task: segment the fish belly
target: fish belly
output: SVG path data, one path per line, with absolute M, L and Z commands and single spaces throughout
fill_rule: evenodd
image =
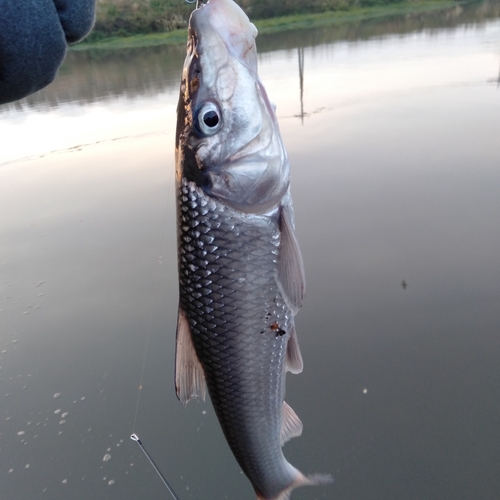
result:
M 180 307 L 187 316 L 196 353 L 202 365 L 211 400 L 228 443 L 239 464 L 252 483 L 256 491 L 266 498 L 272 498 L 295 481 L 296 470 L 286 462 L 281 449 L 282 410 L 285 393 L 285 363 L 287 344 L 293 324 L 293 315 L 285 304 L 276 284 L 276 273 L 280 236 L 277 215 L 253 215 L 243 214 L 208 196 L 194 183 L 182 178 L 178 194 Z

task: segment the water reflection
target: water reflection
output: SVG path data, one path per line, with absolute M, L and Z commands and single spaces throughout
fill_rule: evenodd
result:
M 306 370 L 298 377 L 288 377 L 287 398 L 305 424 L 304 438 L 287 443 L 286 456 L 307 470 L 330 471 L 337 482 L 324 498 L 423 499 L 496 498 L 500 485 L 498 470 L 500 350 L 499 294 L 500 106 L 499 94 L 500 20 L 483 21 L 492 4 L 473 6 L 439 19 L 428 19 L 433 28 L 394 34 L 315 45 L 264 37 L 266 46 L 278 48 L 260 55 L 260 70 L 270 97 L 276 102 L 282 133 L 293 166 L 292 183 L 298 233 L 305 260 L 308 290 L 296 323 Z M 172 381 L 177 307 L 173 178 L 173 148 L 179 72 L 184 54 L 155 49 L 119 55 L 71 55 L 70 65 L 46 92 L 0 112 L 0 412 L 2 498 L 105 499 L 165 498 L 165 489 L 129 436 L 135 429 L 181 499 L 254 498 L 229 452 L 210 405 L 195 401 L 183 409 L 175 398 Z M 474 12 L 480 21 L 449 28 L 466 12 Z M 304 489 L 295 498 L 314 500 L 319 493 Z M 318 33 L 303 34 L 302 40 L 314 41 Z M 372 33 L 388 25 L 364 27 Z M 138 385 L 143 387 L 137 413 Z M 390 23 L 417 23 L 414 18 Z
M 303 100 L 304 86 L 304 47 L 300 46 L 297 48 L 298 54 L 299 77 L 300 95 L 300 112 L 299 116 L 301 120 L 301 124 L 305 123 L 304 122 L 304 104 Z
M 18 102 L 1 107 L 19 109 L 26 108 L 54 108 L 61 104 L 72 102 L 84 105 L 99 101 L 121 97 L 134 100 L 139 96 L 152 96 L 179 87 L 179 70 L 182 66 L 185 55 L 185 46 L 165 46 L 131 49 L 107 52 L 98 50 L 84 51 L 70 51 L 55 81 L 45 89 Z

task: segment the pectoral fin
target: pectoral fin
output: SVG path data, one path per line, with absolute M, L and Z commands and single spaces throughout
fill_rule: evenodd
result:
M 305 277 L 302 257 L 296 236 L 294 228 L 292 208 L 289 199 L 281 208 L 280 217 L 281 240 L 278 258 L 277 283 L 279 288 L 287 305 L 295 316 L 301 306 L 305 290 Z
M 286 367 L 286 370 L 294 374 L 302 373 L 303 367 L 303 362 L 297 337 L 296 331 L 294 325 L 292 325 L 291 330 L 291 334 L 287 344 L 286 359 L 285 363 Z
M 185 406 L 192 397 L 200 397 L 205 401 L 206 387 L 204 374 L 202 366 L 196 354 L 191 335 L 190 327 L 184 311 L 179 306 L 178 317 L 178 322 L 176 338 L 176 353 L 175 378 L 176 394 L 181 403 Z
M 301 421 L 292 408 L 285 402 L 283 402 L 283 414 L 281 434 L 281 446 L 292 438 L 297 437 L 301 435 L 303 430 L 303 425 Z

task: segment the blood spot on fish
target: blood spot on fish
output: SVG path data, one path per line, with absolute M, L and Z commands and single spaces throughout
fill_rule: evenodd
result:
M 286 331 L 280 328 L 278 324 L 278 323 L 275 322 L 271 324 L 270 327 L 271 330 L 276 332 L 276 336 L 282 336 L 287 333 L 286 332 Z

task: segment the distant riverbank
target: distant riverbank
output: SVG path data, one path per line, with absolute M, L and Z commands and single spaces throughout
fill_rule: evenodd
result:
M 264 19 L 254 19 L 260 34 L 265 34 L 300 29 L 312 29 L 319 27 L 355 23 L 367 20 L 395 16 L 410 15 L 456 8 L 465 3 L 451 0 L 406 0 L 401 2 L 361 7 L 357 6 L 349 6 L 349 2 L 343 3 L 344 8 L 322 12 L 300 13 Z M 103 16 L 102 11 L 103 5 L 114 6 L 115 17 L 119 15 L 117 0 L 103 0 L 98 5 L 101 9 L 98 13 L 98 17 L 94 31 L 87 40 L 72 47 L 72 50 L 105 49 L 109 50 L 167 44 L 184 44 L 187 36 L 186 29 L 182 28 L 193 7 L 186 4 L 177 8 L 188 9 L 185 14 L 176 14 L 176 25 L 169 26 L 165 20 L 163 31 L 155 31 L 148 33 L 131 33 L 122 29 L 117 29 L 115 35 L 111 29 L 103 31 L 103 21 L 99 21 L 99 15 Z M 154 0 L 147 0 L 150 4 L 154 4 Z M 123 2 L 120 8 L 125 8 Z M 335 2 L 340 5 L 339 1 Z

